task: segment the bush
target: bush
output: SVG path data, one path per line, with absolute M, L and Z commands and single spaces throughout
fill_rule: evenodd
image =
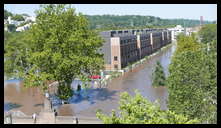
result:
M 157 63 L 155 70 L 153 74 L 153 81 L 152 85 L 155 86 L 165 86 L 166 84 L 166 80 L 165 75 L 163 69 L 163 68 L 158 60 Z

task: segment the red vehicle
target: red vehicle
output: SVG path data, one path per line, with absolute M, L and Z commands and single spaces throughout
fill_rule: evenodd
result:
M 101 79 L 101 76 L 99 75 L 94 75 L 89 78 L 93 79 Z

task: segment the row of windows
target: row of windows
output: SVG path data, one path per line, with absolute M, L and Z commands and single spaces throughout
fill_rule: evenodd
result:
M 146 46 L 151 45 L 150 41 L 142 41 L 141 43 L 141 47 L 145 47 Z
M 140 39 L 141 40 L 149 39 L 151 37 L 149 36 L 141 36 Z
M 136 38 L 131 38 L 133 39 L 129 39 L 121 40 L 120 42 L 121 46 L 123 44 L 131 43 L 135 43 L 136 42 Z
M 121 55 L 123 56 L 131 53 L 132 52 L 137 51 L 137 46 L 135 45 L 136 46 L 124 47 L 125 48 L 121 47 Z
M 134 61 L 137 59 L 137 52 L 134 53 L 130 55 L 124 56 L 121 57 L 121 63 L 125 64 L 126 63 Z

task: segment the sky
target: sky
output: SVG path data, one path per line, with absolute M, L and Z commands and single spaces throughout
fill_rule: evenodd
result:
M 193 19 L 199 20 L 201 15 L 202 17 L 203 15 L 203 19 L 208 21 L 212 21 L 217 20 L 217 4 L 72 4 L 72 7 L 76 8 L 76 12 L 80 12 L 87 15 L 101 15 L 105 14 L 120 15 L 137 15 L 150 16 L 154 16 L 162 18 L 172 19 L 176 18 Z M 22 14 L 22 13 L 26 13 L 32 16 L 36 16 L 35 15 L 34 11 L 38 9 L 39 9 L 39 4 L 5 4 L 3 8 L 13 13 Z

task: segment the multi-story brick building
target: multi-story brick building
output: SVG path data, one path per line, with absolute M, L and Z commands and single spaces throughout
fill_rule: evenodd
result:
M 163 46 L 171 42 L 171 33 L 172 32 L 161 29 L 144 29 L 140 30 L 129 30 L 109 31 L 105 31 L 100 33 L 101 36 L 105 41 L 101 50 L 101 53 L 105 54 L 104 55 L 105 65 L 105 69 L 108 70 L 117 70 L 121 69 L 125 67 L 129 64 L 134 62 L 145 57 L 145 56 L 149 55 L 157 50 Z

